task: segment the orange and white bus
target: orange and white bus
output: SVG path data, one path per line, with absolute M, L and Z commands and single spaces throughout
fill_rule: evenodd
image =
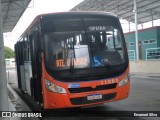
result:
M 44 14 L 37 16 L 31 24 L 21 36 L 15 46 L 18 81 L 18 86 L 21 91 L 26 93 L 33 97 L 42 108 L 47 109 L 64 108 L 88 106 L 98 104 L 120 100 L 128 97 L 130 85 L 129 74 L 129 63 L 126 45 L 122 29 L 118 18 L 115 16 L 108 13 L 98 12 L 65 12 L 61 13 Z

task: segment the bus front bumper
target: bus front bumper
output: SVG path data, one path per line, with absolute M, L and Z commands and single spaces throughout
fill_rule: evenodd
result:
M 100 104 L 108 102 L 111 102 L 127 98 L 129 94 L 130 84 L 130 80 L 128 83 L 123 86 L 118 86 L 114 89 L 104 90 L 88 92 L 67 94 L 60 94 L 47 91 L 44 97 L 45 97 L 44 105 L 44 109 L 48 109 L 63 108 L 80 107 L 85 106 L 89 106 L 93 105 Z M 100 95 L 103 97 L 100 99 L 88 100 L 87 97 L 93 95 Z

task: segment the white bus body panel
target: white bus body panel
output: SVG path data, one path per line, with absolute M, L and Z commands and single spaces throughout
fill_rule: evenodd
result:
M 30 84 L 31 81 L 30 80 L 32 76 L 31 63 L 30 61 L 24 63 L 25 65 L 25 76 L 26 86 L 26 90 L 29 95 L 31 95 L 31 82 Z

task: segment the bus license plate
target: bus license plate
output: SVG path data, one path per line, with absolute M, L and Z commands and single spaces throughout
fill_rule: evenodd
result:
M 102 95 L 100 94 L 95 94 L 87 96 L 87 100 L 93 100 L 102 99 Z

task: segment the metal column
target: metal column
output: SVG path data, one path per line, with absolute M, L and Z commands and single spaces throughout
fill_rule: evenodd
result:
M 5 61 L 4 48 L 3 33 L 2 17 L 1 4 L 1 0 L 0 1 L 0 111 L 8 111 L 9 109 L 8 100 L 8 96 L 7 83 L 6 74 Z
M 130 21 L 128 22 L 129 24 L 129 33 L 130 31 Z
M 138 36 L 138 27 L 137 14 L 137 0 L 134 0 L 134 7 L 135 21 L 135 33 L 136 47 L 136 59 L 137 57 L 136 61 L 139 61 L 139 49 Z
M 154 25 L 153 18 L 153 14 L 151 15 L 152 17 L 152 28 Z
M 143 23 L 141 25 L 143 30 Z

